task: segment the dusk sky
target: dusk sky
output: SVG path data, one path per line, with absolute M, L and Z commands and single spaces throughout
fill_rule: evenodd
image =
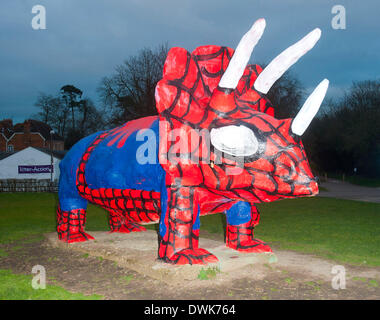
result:
M 166 41 L 170 47 L 179 46 L 191 51 L 198 46 L 210 44 L 229 46 L 235 48 L 241 37 L 251 26 L 254 21 L 262 17 L 267 20 L 267 27 L 253 54 L 251 62 L 267 62 L 316 27 L 322 29 L 322 37 L 315 47 L 291 69 L 309 91 L 325 78 L 330 80 L 329 97 L 338 96 L 355 81 L 380 79 L 380 0 L 250 0 L 244 1 L 188 0 L 106 0 L 3 0 L 1 4 L 0 19 L 0 119 L 11 118 L 16 122 L 23 121 L 39 111 L 34 105 L 39 92 L 55 95 L 63 85 L 72 84 L 79 88 L 100 107 L 99 97 L 96 90 L 102 78 L 112 74 L 116 65 L 121 64 L 128 56 L 137 54 L 144 47 L 154 48 Z M 46 30 L 33 30 L 31 23 L 35 14 L 31 13 L 33 5 L 43 5 L 46 9 Z M 346 30 L 334 29 L 330 23 L 335 15 L 331 11 L 334 5 L 343 5 L 346 10 Z

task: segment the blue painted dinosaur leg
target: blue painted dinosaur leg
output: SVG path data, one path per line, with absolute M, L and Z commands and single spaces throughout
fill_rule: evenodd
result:
M 226 242 L 226 246 L 239 251 L 246 252 L 272 252 L 271 248 L 261 240 L 254 238 L 254 228 L 259 222 L 260 214 L 256 207 L 247 202 L 239 201 L 232 206 L 226 213 L 227 219 Z
M 75 182 L 70 175 L 67 174 L 64 166 L 61 166 L 61 172 L 59 186 L 59 204 L 57 210 L 57 230 L 59 239 L 68 243 L 85 241 L 94 239 L 93 237 L 85 232 L 86 213 L 87 201 L 80 196 L 76 188 Z
M 81 140 L 71 148 L 59 165 L 60 169 L 59 192 L 58 191 L 59 203 L 57 210 L 57 226 L 58 236 L 60 240 L 68 242 L 74 242 L 85 241 L 93 238 L 84 231 L 86 219 L 87 200 L 82 197 L 77 188 L 76 177 L 75 172 L 77 172 L 80 161 L 81 158 L 89 144 L 98 136 L 98 132 Z

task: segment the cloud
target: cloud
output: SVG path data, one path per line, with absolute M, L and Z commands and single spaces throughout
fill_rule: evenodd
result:
M 214 44 L 235 47 L 242 36 L 257 18 L 266 17 L 267 28 L 253 55 L 253 61 L 268 62 L 283 50 L 315 27 L 320 27 L 323 33 L 321 39 L 314 49 L 293 66 L 292 70 L 306 87 L 313 87 L 327 77 L 333 87 L 348 87 L 353 81 L 376 78 L 380 63 L 380 44 L 377 40 L 380 22 L 377 17 L 380 4 L 374 1 L 365 5 L 349 0 L 341 0 L 339 4 L 345 5 L 347 14 L 347 30 L 334 30 L 331 26 L 331 9 L 333 5 L 330 0 L 283 0 L 215 1 L 183 0 L 179 1 L 169 0 L 154 1 L 126 0 L 93 1 L 87 0 L 39 0 L 38 3 L 46 7 L 47 17 L 47 30 L 36 31 L 31 28 L 32 8 L 37 2 L 30 0 L 20 2 L 8 0 L 1 4 L 0 19 L 1 36 L 0 69 L 0 118 L 9 115 L 20 121 L 39 111 L 33 106 L 39 91 L 54 94 L 64 84 L 74 84 L 96 102 L 97 96 L 96 89 L 102 77 L 112 74 L 115 66 L 144 47 L 154 47 L 167 41 L 170 46 L 182 46 L 190 51 L 199 45 Z

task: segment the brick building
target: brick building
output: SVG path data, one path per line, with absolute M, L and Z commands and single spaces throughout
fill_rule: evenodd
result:
M 1 121 L 0 122 L 0 152 L 14 152 L 22 150 L 28 147 L 32 147 L 53 150 L 64 150 L 64 142 L 62 137 L 55 133 L 51 135 L 51 127 L 45 123 L 40 121 L 30 119 L 14 125 L 11 119 L 6 119 Z

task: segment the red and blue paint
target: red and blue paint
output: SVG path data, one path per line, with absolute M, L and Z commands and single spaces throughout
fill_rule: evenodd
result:
M 262 70 L 258 65 L 248 65 L 235 89 L 220 88 L 218 84 L 234 52 L 231 48 L 217 46 L 202 46 L 190 53 L 181 48 L 170 49 L 164 68 L 163 77 L 156 87 L 157 108 L 159 115 L 131 121 L 120 127 L 84 138 L 71 149 L 60 164 L 59 205 L 57 213 L 59 238 L 67 242 L 85 241 L 93 238 L 84 231 L 87 202 L 95 203 L 108 210 L 111 231 L 124 233 L 144 231 L 142 224 L 159 221 L 159 245 L 158 258 L 166 262 L 176 264 L 207 264 L 218 260 L 216 256 L 204 249 L 198 247 L 200 216 L 224 212 L 227 218 L 226 245 L 233 249 L 245 252 L 271 252 L 270 247 L 262 241 L 254 238 L 254 227 L 258 224 L 260 215 L 254 204 L 289 198 L 314 195 L 319 190 L 309 166 L 302 142 L 290 129 L 292 119 L 278 120 L 273 117 L 273 107 L 265 96 L 254 89 L 254 82 Z M 226 172 L 239 165 L 236 160 L 223 153 L 222 157 L 213 146 L 209 147 L 199 130 L 218 128 L 231 125 L 238 126 L 243 125 L 253 131 L 258 141 L 258 148 L 255 154 L 245 157 L 240 174 L 231 175 Z M 156 139 L 151 142 L 157 153 L 157 163 L 140 164 L 136 159 L 136 151 L 142 143 L 136 140 L 136 133 L 142 129 L 152 129 L 156 134 Z M 172 130 L 179 128 L 198 140 L 197 144 L 191 144 L 186 153 L 178 153 L 174 143 L 168 136 Z

